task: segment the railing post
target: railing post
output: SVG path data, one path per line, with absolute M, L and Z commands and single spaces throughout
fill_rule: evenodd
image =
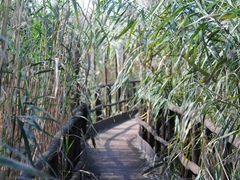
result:
M 173 112 L 169 110 L 168 111 L 168 119 L 166 123 L 167 123 L 167 133 L 166 140 L 169 141 L 174 135 L 175 120 L 175 118 L 176 114 Z
M 147 136 L 148 132 L 141 124 L 139 127 L 139 134 L 142 138 L 143 140 L 147 141 Z M 144 113 L 145 109 L 141 109 L 140 114 L 141 115 L 143 115 L 145 112 Z M 145 119 L 141 118 L 142 121 L 145 121 L 143 120 Z
M 123 111 L 126 112 L 127 111 L 126 106 L 126 101 L 125 103 L 126 99 L 126 86 L 122 92 L 122 96 L 124 101 L 123 105 L 124 103 Z
M 206 127 L 205 132 L 206 140 L 209 141 L 211 140 L 211 136 L 212 132 L 207 128 Z
M 99 88 L 95 93 L 95 107 L 103 105 L 102 104 L 101 100 L 101 96 L 100 93 L 101 95 L 101 91 Z M 98 121 L 102 120 L 102 119 L 101 115 L 102 117 L 102 107 L 98 107 L 100 108 L 96 109 L 95 114 L 96 112 L 96 118 L 97 116 L 96 121 Z
M 82 139 L 81 138 L 86 134 L 87 126 L 87 122 L 89 110 L 87 104 L 83 103 L 79 106 L 81 106 L 81 115 L 84 117 L 82 117 L 77 121 L 74 124 L 68 134 L 64 137 L 63 148 L 63 152 L 67 154 L 67 161 L 63 162 L 63 164 L 66 163 L 63 174 L 64 176 L 61 178 L 68 179 L 72 177 L 74 168 L 76 166 L 80 159 L 82 149 L 81 143 Z
M 49 168 L 49 175 L 54 177 L 57 178 L 59 177 L 60 167 L 61 165 L 59 163 L 59 154 L 56 152 L 55 152 L 53 157 L 52 158 L 48 163 L 51 168 Z
M 106 96 L 106 104 L 111 104 L 111 87 L 110 86 L 106 86 L 106 93 L 107 91 Z M 106 116 L 109 117 L 110 117 L 111 113 L 111 106 L 107 106 L 109 107 L 106 107 Z
M 109 100 L 109 104 L 113 103 L 112 102 L 111 89 L 110 85 L 109 87 L 108 94 Z M 112 112 L 112 106 L 110 106 L 109 109 L 109 118 L 111 116 Z
M 153 135 L 149 132 L 147 134 L 147 140 L 150 146 L 153 148 L 155 143 L 153 142 L 155 142 L 154 139 Z
M 117 102 L 119 101 L 118 97 L 118 93 L 116 91 L 115 96 L 115 101 L 117 104 L 115 106 L 115 112 L 118 112 L 118 106 L 119 106 Z
M 117 56 L 115 53 L 115 59 L 114 57 L 115 61 L 115 79 L 117 79 L 118 75 L 118 63 Z M 118 94 L 116 91 L 115 97 L 115 101 L 118 102 L 119 100 Z M 118 104 L 116 104 L 115 108 L 116 106 L 116 113 L 118 110 Z
M 136 93 L 136 86 L 135 88 L 136 84 L 135 82 L 132 82 L 132 96 L 133 98 Z M 136 103 L 136 99 L 134 99 L 134 106 Z
M 151 114 L 151 110 L 150 106 L 151 108 L 150 102 L 147 107 L 147 111 L 146 109 L 147 113 L 147 115 L 146 120 L 147 124 L 152 127 L 152 118 L 150 114 Z M 152 148 L 154 147 L 154 138 L 150 132 L 147 132 L 147 141 Z
M 105 98 L 104 96 L 105 101 L 105 105 L 107 104 L 108 100 L 108 91 L 105 85 Z M 108 117 L 108 107 L 105 106 L 105 112 L 105 116 Z
M 163 113 L 162 118 L 160 122 L 160 137 L 163 137 L 161 138 L 166 139 L 166 117 Z M 165 150 L 165 146 L 161 144 L 160 149 L 161 147 L 161 151 L 164 151 Z
M 160 136 L 161 122 L 162 121 L 163 121 L 162 113 L 162 109 L 160 109 L 157 116 L 156 123 L 156 132 L 158 136 Z M 161 143 L 159 141 L 155 140 L 155 153 L 157 154 L 161 149 Z
M 221 147 L 222 155 L 222 159 L 226 159 L 226 158 L 230 153 L 231 155 L 231 144 L 227 142 L 226 138 L 222 140 Z M 232 169 L 232 165 L 231 162 L 225 162 L 224 165 L 225 166 L 221 168 L 224 168 L 226 172 L 225 174 L 224 170 L 222 170 L 221 175 L 221 180 L 228 180 L 228 177 L 227 176 L 231 174 Z
M 108 72 L 107 63 L 109 56 L 108 55 L 109 51 L 108 50 L 104 60 L 104 76 L 105 90 L 105 105 L 109 103 L 107 103 L 108 101 L 108 85 L 107 87 L 108 79 Z M 105 113 L 108 118 L 108 107 L 105 108 Z
M 130 89 L 131 87 L 131 83 L 129 83 L 128 85 L 127 83 L 126 90 L 126 98 L 127 104 L 126 102 L 127 106 L 126 108 L 127 112 L 129 109 L 129 105 L 128 100 L 129 100 L 131 96 L 130 91 L 131 93 Z
M 196 163 L 198 166 L 198 164 L 200 157 L 201 150 L 200 149 L 200 142 L 198 140 L 199 135 L 200 137 L 201 131 L 201 125 L 202 124 L 198 123 L 192 128 L 192 133 L 191 137 L 192 135 L 191 139 L 193 139 L 193 143 L 192 144 L 193 148 L 192 155 L 192 162 Z M 196 177 L 197 176 L 192 173 L 192 179 L 195 179 Z
M 118 101 L 120 101 L 121 97 L 121 91 L 122 87 L 120 87 L 117 92 Z M 120 102 L 118 105 L 118 110 L 121 111 L 122 109 L 122 104 Z

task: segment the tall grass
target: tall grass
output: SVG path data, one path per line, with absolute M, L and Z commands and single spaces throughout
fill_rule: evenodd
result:
M 94 87 L 103 82 L 104 73 L 108 75 L 108 82 L 113 82 L 116 77 L 111 75 L 115 69 L 114 64 L 117 60 L 118 66 L 117 72 L 120 72 L 123 66 L 125 58 L 131 57 L 131 53 L 125 43 L 128 37 L 125 35 L 129 30 L 134 31 L 132 25 L 136 25 L 134 10 L 136 6 L 133 2 L 117 1 L 99 1 L 96 3 L 89 2 L 89 9 L 80 6 L 77 1 L 64 0 L 50 1 L 51 0 L 15 1 L 8 0 L 1 3 L 0 8 L 1 19 L 0 52 L 0 66 L 1 70 L 0 77 L 0 83 L 1 87 L 0 94 L 0 125 L 1 149 L 0 153 L 1 161 L 1 178 L 13 178 L 18 175 L 22 171 L 27 171 L 36 175 L 47 177 L 43 174 L 27 169 L 25 164 L 32 165 L 34 160 L 43 152 L 45 151 L 53 136 L 66 122 L 71 115 L 71 110 L 81 102 L 93 103 L 94 93 Z M 104 65 L 108 70 L 104 72 Z M 20 168 L 19 163 L 23 163 Z
M 132 25 L 129 29 L 134 28 L 128 36 L 132 38 L 129 45 L 132 56 L 125 63 L 124 69 L 119 77 L 119 82 L 124 82 L 126 77 L 131 73 L 132 67 L 140 64 L 140 76 L 142 85 L 137 95 L 140 101 L 144 99 L 152 113 L 150 119 L 154 120 L 161 108 L 167 108 L 169 104 L 174 104 L 179 106 L 189 115 L 177 123 L 176 132 L 176 136 L 171 140 L 171 144 L 177 149 L 181 148 L 187 157 L 191 155 L 190 143 L 193 142 L 188 138 L 191 133 L 190 130 L 201 118 L 202 124 L 200 133 L 197 141 L 201 142 L 201 152 L 207 156 L 201 158 L 200 166 L 204 169 L 209 170 L 209 178 L 216 179 L 220 179 L 223 169 L 223 162 L 225 161 L 223 153 L 226 146 L 221 150 L 221 145 L 224 141 L 225 135 L 228 134 L 227 139 L 230 134 L 238 135 L 239 129 L 239 79 L 240 75 L 239 64 L 239 1 L 179 1 L 161 1 L 154 6 L 148 9 L 142 9 L 139 13 L 137 19 L 137 25 Z M 210 143 L 205 139 L 204 122 L 204 118 L 209 118 L 218 126 L 222 128 L 220 137 Z M 226 171 L 228 179 L 237 178 L 239 174 L 238 162 L 236 162 L 231 173 Z M 233 149 L 233 155 L 238 155 L 238 149 Z M 171 151 L 169 157 L 174 157 L 178 155 Z M 154 125 L 155 121 L 149 121 L 150 125 Z M 174 161 L 170 158 L 169 165 Z M 213 150 L 218 153 L 212 154 Z M 208 164 L 204 163 L 207 158 Z M 134 42 L 133 37 L 137 37 Z
M 150 120 L 156 117 L 160 109 L 171 103 L 178 105 L 187 112 L 194 112 L 192 118 L 186 119 L 186 123 L 178 123 L 176 129 L 176 137 L 170 142 L 185 153 L 189 143 L 186 137 L 189 130 L 199 118 L 203 121 L 207 117 L 223 129 L 220 136 L 239 131 L 239 97 L 240 93 L 239 82 L 240 71 L 239 66 L 239 2 L 234 0 L 214 1 L 191 1 L 187 0 L 167 1 L 156 1 L 147 7 L 133 1 L 99 0 L 91 6 L 92 10 L 87 11 L 74 0 L 52 1 L 47 0 L 39 1 L 15 1 L 7 0 L 0 5 L 1 21 L 0 51 L 1 85 L 0 98 L 1 155 L 19 161 L 30 164 L 40 154 L 45 150 L 52 137 L 66 121 L 71 114 L 71 109 L 82 101 L 92 103 L 94 94 L 93 87 L 103 82 L 103 78 L 106 73 L 108 82 L 116 81 L 112 73 L 115 69 L 113 64 L 117 62 L 117 71 L 118 77 L 115 90 L 122 84 L 132 79 L 141 79 L 140 88 L 136 96 L 140 104 L 141 99 L 145 99 L 152 117 L 148 122 L 154 126 L 154 121 Z M 222 155 L 209 156 L 211 151 L 222 152 L 220 146 L 222 139 L 216 137 L 215 141 L 207 142 L 204 136 L 204 127 L 198 139 L 201 143 L 201 150 L 207 156 L 212 167 L 210 176 L 217 180 L 221 174 Z M 7 171 L 7 167 L 16 167 L 6 163 L 2 164 L 1 170 L 3 176 L 14 177 L 17 173 L 13 171 Z M 228 175 L 230 179 L 239 176 L 239 169 L 236 161 L 234 171 Z M 209 168 L 201 160 L 200 164 L 203 169 Z M 176 152 L 170 152 L 170 157 L 177 156 Z M 104 66 L 108 68 L 104 73 Z M 233 155 L 239 153 L 234 150 Z M 171 164 L 172 159 L 167 163 Z
M 86 102 L 90 101 L 86 90 L 88 86 L 90 62 L 89 57 L 91 45 L 90 36 L 91 24 L 87 24 L 92 15 L 83 11 L 76 1 L 58 1 L 54 2 L 48 1 L 13 1 L 9 0 L 2 3 L 0 7 L 1 15 L 1 48 L 0 54 L 1 56 L 1 103 L 0 107 L 1 113 L 1 156 L 12 158 L 7 161 L 1 161 L 1 173 L 2 178 L 14 178 L 18 173 L 7 168 L 13 168 L 19 170 L 26 170 L 26 168 L 16 168 L 17 161 L 24 163 L 31 164 L 34 159 L 45 150 L 54 135 L 59 129 L 68 120 L 71 115 L 71 110 L 82 101 Z

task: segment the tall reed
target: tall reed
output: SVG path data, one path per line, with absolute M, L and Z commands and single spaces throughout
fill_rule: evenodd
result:
M 143 8 L 138 12 L 138 17 L 134 20 L 138 23 L 130 25 L 129 29 L 133 28 L 127 36 L 132 40 L 129 44 L 131 55 L 125 62 L 124 69 L 118 79 L 118 83 L 124 83 L 135 65 L 140 65 L 140 77 L 142 86 L 137 94 L 140 103 L 143 98 L 151 113 L 148 121 L 151 125 L 155 124 L 154 118 L 157 118 L 158 113 L 163 107 L 166 110 L 169 104 L 174 104 L 181 107 L 188 115 L 177 122 L 174 137 L 171 141 L 171 145 L 175 147 L 176 151 L 169 152 L 167 163 L 169 168 L 174 163 L 173 158 L 178 156 L 177 149 L 181 149 L 186 156 L 190 158 L 192 149 L 189 148 L 192 141 L 188 138 L 191 133 L 190 129 L 201 119 L 201 125 L 197 141 L 201 144 L 201 153 L 207 156 L 203 156 L 199 165 L 209 172 L 209 178 L 216 179 L 221 178 L 225 160 L 224 153 L 226 146 L 221 146 L 230 135 L 237 137 L 239 130 L 239 77 L 240 73 L 239 66 L 239 10 L 240 3 L 236 1 L 160 1 L 154 6 L 147 9 Z M 214 135 L 214 139 L 209 143 L 205 137 L 205 133 L 204 122 L 205 118 L 210 118 L 216 125 L 221 127 L 221 134 Z M 233 171 L 226 170 L 225 174 L 227 179 L 234 179 L 239 176 L 238 160 L 234 165 Z M 238 149 L 232 149 L 233 156 L 238 155 Z M 203 163 L 207 159 L 209 163 Z M 213 151 L 218 152 L 213 155 Z M 203 174 L 199 174 L 200 179 Z
M 202 1 L 179 0 L 175 1 L 156 1 L 148 6 L 142 6 L 139 2 L 114 0 L 100 0 L 90 6 L 92 10 L 86 10 L 75 1 L 66 0 L 53 2 L 48 0 L 38 1 L 14 1 L 8 0 L 0 4 L 1 22 L 0 50 L 1 86 L 0 108 L 1 112 L 0 118 L 2 143 L 1 148 L 1 156 L 10 157 L 12 162 L 21 161 L 28 164 L 45 150 L 55 132 L 64 124 L 71 114 L 71 109 L 82 101 L 93 105 L 94 87 L 102 82 L 105 75 L 109 83 L 115 81 L 114 66 L 117 62 L 117 72 L 118 77 L 113 93 L 122 85 L 133 79 L 141 79 L 140 88 L 135 98 L 140 103 L 143 98 L 149 109 L 149 122 L 152 126 L 159 110 L 172 103 L 193 114 L 192 118 L 186 119 L 185 123 L 178 122 L 176 128 L 176 136 L 171 140 L 171 144 L 189 156 L 191 151 L 188 137 L 191 128 L 200 117 L 203 123 L 205 118 L 211 118 L 214 123 L 222 128 L 221 135 L 209 143 L 204 137 L 204 129 L 202 125 L 198 140 L 201 144 L 201 152 L 207 156 L 212 169 L 201 160 L 200 165 L 203 169 L 209 169 L 209 176 L 215 179 L 219 179 L 221 175 L 223 156 L 217 154 L 210 156 L 212 151 L 223 152 L 220 145 L 227 134 L 237 136 L 239 129 L 239 73 L 239 2 L 230 0 Z M 234 165 L 233 171 L 227 174 L 229 179 L 236 179 L 239 175 L 238 160 Z M 2 168 L 3 176 L 17 175 L 14 171 L 6 171 L 7 167 L 16 167 L 6 163 Z M 177 151 L 169 152 L 167 162 L 169 169 L 173 164 L 172 158 L 177 157 Z M 239 154 L 237 150 L 233 149 L 233 156 Z

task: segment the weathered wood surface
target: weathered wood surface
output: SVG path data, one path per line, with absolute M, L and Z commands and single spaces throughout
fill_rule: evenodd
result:
M 82 151 L 84 150 L 84 145 L 82 141 L 83 136 L 86 134 L 87 123 L 86 119 L 88 116 L 88 112 L 89 110 L 87 104 L 83 103 L 75 108 L 72 112 L 74 116 L 57 132 L 52 141 L 45 152 L 41 156 L 41 157 L 33 163 L 36 169 L 41 171 L 44 167 L 48 168 L 47 172 L 52 176 L 60 179 L 64 176 L 64 179 L 71 179 L 72 171 L 77 164 L 79 160 L 81 160 Z M 28 174 L 24 173 L 17 178 L 22 179 L 30 179 L 34 177 Z M 68 152 L 65 152 L 63 147 L 66 147 L 66 141 L 72 146 L 68 148 Z M 62 161 L 61 163 L 59 160 L 61 158 Z M 64 158 L 68 160 L 66 161 L 64 159 Z M 64 164 L 62 162 L 67 162 Z M 78 169 L 80 168 L 78 165 Z M 64 154 L 64 156 L 61 155 Z M 51 166 L 51 168 L 48 167 Z
M 97 179 L 104 180 L 136 180 L 134 179 L 144 180 L 155 179 L 149 175 L 142 176 L 142 172 L 148 163 L 146 159 L 144 154 L 139 150 L 136 140 L 137 135 L 139 127 L 138 123 L 135 119 L 131 119 L 115 126 L 116 127 L 109 127 L 108 130 L 102 131 L 99 135 L 99 139 L 97 142 L 97 149 L 91 148 L 91 147 L 87 149 L 87 163 L 86 170 L 91 172 L 95 175 Z M 90 177 L 86 179 L 94 179 Z
M 197 175 L 199 173 L 200 169 L 200 167 L 196 164 L 187 159 L 184 155 L 180 150 L 176 151 L 178 152 L 178 156 L 181 162 L 185 167 L 185 168 L 190 170 L 195 174 Z M 156 131 L 150 126 L 145 122 L 143 121 L 139 118 L 138 121 L 140 125 L 144 126 L 147 130 L 149 132 L 153 135 L 154 139 L 155 139 L 159 142 L 168 147 L 169 145 L 169 143 L 165 140 L 157 135 Z

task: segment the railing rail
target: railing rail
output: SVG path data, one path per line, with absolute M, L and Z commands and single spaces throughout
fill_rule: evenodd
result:
M 100 121 L 102 119 L 103 115 L 103 110 L 105 110 L 105 118 L 110 117 L 112 114 L 112 108 L 114 105 L 116 110 L 120 111 L 124 110 L 121 108 L 125 108 L 126 111 L 129 110 L 129 106 L 124 106 L 124 103 L 129 102 L 132 98 L 136 92 L 136 84 L 140 82 L 141 81 L 134 80 L 136 81 L 130 81 L 129 80 L 128 85 L 124 90 L 123 87 L 120 87 L 115 94 L 112 94 L 112 88 L 114 85 L 115 84 L 111 83 L 103 85 L 99 85 L 96 89 L 97 89 L 95 93 L 95 100 L 94 107 L 91 108 L 91 112 L 95 112 L 97 119 L 97 121 Z M 105 96 L 102 95 L 103 92 L 99 89 L 105 89 Z M 105 100 L 105 104 L 104 102 Z
M 174 105 L 168 105 L 168 111 L 167 116 L 163 114 L 163 110 L 159 110 L 158 120 L 154 128 L 147 123 L 143 119 L 139 117 L 139 122 L 140 126 L 139 135 L 153 148 L 154 148 L 156 153 L 162 151 L 165 147 L 172 148 L 169 142 L 174 136 L 174 131 L 176 116 L 181 117 L 178 119 L 183 120 L 185 113 L 180 108 Z M 200 160 L 201 155 L 203 160 L 208 157 L 204 157 L 204 152 L 202 155 L 199 146 L 200 148 L 200 142 L 196 141 L 200 135 L 200 131 L 199 129 L 202 122 L 199 117 L 194 127 L 192 127 L 191 132 L 190 140 L 192 140 L 192 147 L 193 149 L 189 160 L 180 149 L 178 150 L 174 149 L 177 154 L 182 165 L 185 169 L 184 173 L 187 177 L 185 178 L 190 178 L 195 179 L 201 170 L 200 165 L 201 167 Z M 223 134 L 222 146 L 226 145 L 222 152 L 223 158 L 230 156 L 233 148 L 239 150 L 240 146 L 240 139 L 235 136 L 227 134 Z M 204 119 L 204 125 L 206 133 L 205 132 L 205 137 L 210 141 L 212 140 L 211 134 L 213 133 L 219 135 L 221 131 L 221 128 L 217 126 L 209 119 Z M 224 163 L 221 178 L 223 180 L 227 179 L 227 175 L 225 169 L 228 169 L 228 173 L 230 173 L 233 167 L 230 165 L 231 161 L 234 162 L 234 158 L 227 163 Z M 209 175 L 207 169 L 203 169 L 202 173 L 205 179 L 208 179 Z
M 89 110 L 87 104 L 83 103 L 73 110 L 73 116 L 61 130 L 57 132 L 52 141 L 45 152 L 41 156 L 39 159 L 34 162 L 35 168 L 40 171 L 43 170 L 52 176 L 59 179 L 71 179 L 72 175 L 74 172 L 76 166 L 80 162 L 83 157 L 83 152 L 85 148 L 84 140 L 83 140 L 86 133 L 87 127 L 87 119 L 89 115 Z M 27 174 L 23 173 L 19 178 L 20 179 L 34 178 Z

